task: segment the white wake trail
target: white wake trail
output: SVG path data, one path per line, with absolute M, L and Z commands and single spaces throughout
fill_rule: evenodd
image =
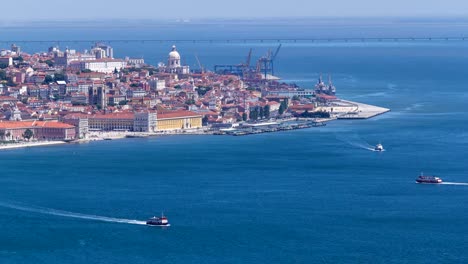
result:
M 440 184 L 449 185 L 455 185 L 464 186 L 468 186 L 468 183 L 464 183 L 452 182 L 443 182 Z
M 139 225 L 146 225 L 146 222 L 137 220 L 117 218 L 103 216 L 83 214 L 65 211 L 48 208 L 32 207 L 25 206 L 8 203 L 0 202 L 0 206 L 2 207 L 19 210 L 29 212 L 44 214 L 81 219 L 98 221 L 107 222 L 119 223 Z
M 367 142 L 358 136 L 357 135 L 345 137 L 336 135 L 336 138 L 341 141 L 354 147 L 363 149 L 371 151 L 375 151 L 375 148 Z

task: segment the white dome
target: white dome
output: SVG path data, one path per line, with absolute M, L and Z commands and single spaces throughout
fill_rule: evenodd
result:
M 180 59 L 181 57 L 179 53 L 177 52 L 175 44 L 173 47 L 172 45 L 172 50 L 169 54 L 169 59 L 181 60 Z

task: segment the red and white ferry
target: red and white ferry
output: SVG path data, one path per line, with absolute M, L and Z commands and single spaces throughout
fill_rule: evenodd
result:
M 163 215 L 160 217 L 153 217 L 146 221 L 146 224 L 150 226 L 170 226 L 170 225 L 167 218 Z

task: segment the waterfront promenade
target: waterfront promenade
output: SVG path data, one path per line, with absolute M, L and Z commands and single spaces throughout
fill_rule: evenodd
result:
M 47 141 L 43 142 L 26 142 L 14 143 L 4 144 L 0 144 L 0 150 L 15 149 L 20 148 L 35 147 L 50 146 L 55 145 L 66 144 L 66 142 L 64 141 Z

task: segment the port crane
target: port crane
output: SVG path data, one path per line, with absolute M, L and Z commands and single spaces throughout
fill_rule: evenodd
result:
M 268 75 L 270 73 L 273 77 L 274 75 L 274 62 L 282 46 L 282 44 L 280 44 L 277 48 L 275 52 L 273 53 L 271 49 L 269 50 L 268 51 L 266 55 L 262 57 L 257 61 L 257 65 L 256 69 L 257 73 L 262 73 L 264 76 L 265 81 L 267 81 Z
M 216 65 L 215 64 L 214 69 L 216 73 L 229 73 L 237 75 L 242 76 L 247 72 L 251 70 L 251 66 L 250 68 L 251 62 L 252 53 L 252 49 L 251 47 L 247 56 L 246 61 L 239 64 L 231 65 Z

